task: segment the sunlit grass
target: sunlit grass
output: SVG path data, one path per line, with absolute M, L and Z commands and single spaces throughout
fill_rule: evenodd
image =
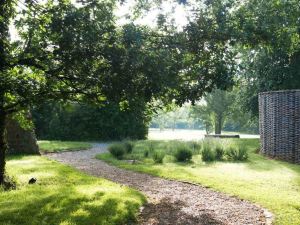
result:
M 83 150 L 91 148 L 92 146 L 90 143 L 86 142 L 82 142 L 64 141 L 52 141 L 40 140 L 42 141 L 38 141 L 38 144 L 41 152 L 49 153 L 50 152 L 72 151 L 77 150 Z
M 13 175 L 16 179 L 18 183 L 17 190 L 6 192 L 0 191 L 0 224 L 11 225 L 17 225 L 24 224 L 28 225 L 57 224 L 73 224 L 102 224 L 125 224 L 134 221 L 139 208 L 145 200 L 143 196 L 135 190 L 101 179 L 86 175 L 72 168 L 47 159 L 43 157 L 35 156 L 17 156 L 9 159 L 7 165 L 8 174 Z M 37 178 L 37 183 L 33 185 L 28 185 L 28 180 L 32 177 Z
M 98 158 L 106 161 L 123 168 L 148 173 L 152 175 L 198 183 L 204 186 L 210 187 L 216 190 L 240 197 L 251 201 L 257 203 L 273 212 L 275 216 L 275 224 L 282 225 L 300 225 L 300 166 L 280 161 L 268 159 L 254 152 L 259 146 L 259 141 L 256 139 L 243 139 L 241 140 L 230 140 L 235 144 L 241 144 L 248 147 L 249 159 L 245 162 L 226 162 L 204 163 L 199 155 L 194 155 L 192 163 L 176 163 L 171 156 L 167 156 L 162 165 L 156 164 L 149 158 L 145 159 L 141 152 L 149 145 L 149 141 L 138 141 L 132 154 L 142 162 L 138 164 L 132 164 L 127 162 L 114 159 L 109 153 L 98 155 Z M 168 152 L 171 145 L 177 142 L 155 141 L 155 149 Z

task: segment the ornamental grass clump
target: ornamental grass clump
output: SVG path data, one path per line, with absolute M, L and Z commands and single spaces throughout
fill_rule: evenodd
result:
M 152 158 L 155 163 L 159 164 L 163 163 L 163 160 L 165 156 L 165 153 L 158 151 L 154 151 L 152 155 Z
M 215 156 L 216 160 L 223 160 L 224 155 L 225 153 L 224 148 L 220 145 L 216 145 L 214 151 L 215 149 Z
M 155 148 L 154 147 L 154 143 L 151 141 L 150 141 L 147 146 L 148 146 L 148 149 L 149 153 L 153 153 Z
M 123 142 L 123 143 L 126 153 L 130 154 L 131 153 L 132 153 L 134 147 L 134 143 L 130 141 L 127 141 Z
M 211 145 L 208 144 L 210 143 L 204 143 L 203 146 L 201 154 L 202 156 L 202 160 L 205 162 L 211 162 L 216 160 L 216 155 L 214 150 Z
M 201 149 L 201 143 L 194 141 L 192 141 L 190 145 L 193 152 L 195 154 L 199 153 Z
M 174 153 L 174 158 L 175 156 L 176 161 L 180 162 L 184 162 L 189 161 L 192 159 L 192 154 L 193 156 L 191 149 L 186 145 L 179 145 L 176 149 Z
M 149 150 L 147 149 L 145 150 L 144 150 L 143 154 L 145 158 L 148 158 L 149 156 Z
M 243 146 L 240 146 L 236 147 L 230 146 L 226 151 L 226 156 L 228 160 L 233 161 L 244 161 L 248 159 L 248 157 L 247 148 Z
M 125 150 L 124 144 L 118 143 L 117 143 L 110 145 L 108 148 L 109 152 L 116 158 L 120 160 L 123 159 L 123 158 L 126 153 L 126 148 Z

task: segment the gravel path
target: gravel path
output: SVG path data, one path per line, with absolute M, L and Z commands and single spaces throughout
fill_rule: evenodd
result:
M 240 200 L 198 185 L 163 179 L 149 175 L 121 169 L 110 165 L 102 161 L 95 159 L 95 155 L 106 151 L 107 144 L 95 144 L 93 148 L 89 150 L 47 154 L 47 157 L 75 167 L 89 174 L 96 176 L 103 177 L 112 181 L 137 189 L 146 195 L 148 199 L 148 203 L 142 208 L 139 218 L 139 224 L 144 225 L 205 225 L 212 224 L 223 225 L 227 224 L 244 225 L 254 225 L 271 224 L 272 215 L 263 209 L 246 201 Z

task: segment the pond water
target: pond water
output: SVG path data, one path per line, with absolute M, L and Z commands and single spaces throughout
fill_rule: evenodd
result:
M 180 129 L 176 129 L 174 130 L 170 129 L 166 129 L 162 130 L 154 128 L 150 128 L 149 130 L 148 139 L 153 140 L 188 140 L 186 141 L 193 140 L 199 140 L 203 139 L 205 134 L 206 134 L 205 130 L 198 130 Z M 222 134 L 239 134 L 241 138 L 259 138 L 259 135 L 251 134 L 243 134 L 235 132 L 222 132 Z

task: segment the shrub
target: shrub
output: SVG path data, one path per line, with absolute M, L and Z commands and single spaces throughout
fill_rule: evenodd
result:
M 155 151 L 152 155 L 152 157 L 155 163 L 163 163 L 163 160 L 165 156 L 166 155 L 162 152 Z
M 212 148 L 212 147 L 207 144 L 206 143 L 203 147 L 202 152 L 202 160 L 206 162 L 208 162 L 215 161 L 216 157 L 216 155 Z
M 199 151 L 201 148 L 201 144 L 199 142 L 193 141 L 193 143 L 192 141 L 190 145 L 194 153 Z
M 180 147 L 179 145 L 174 153 L 174 156 L 178 162 L 182 162 L 189 161 L 192 159 L 192 152 L 188 146 L 182 145 Z
M 226 151 L 226 155 L 228 159 L 228 160 L 237 161 L 243 161 L 248 159 L 248 155 L 247 150 L 245 147 L 241 146 L 239 147 L 229 147 Z
M 217 145 L 215 148 L 215 156 L 216 160 L 222 160 L 225 152 L 222 146 L 218 145 L 220 146 Z
M 117 143 L 118 144 L 113 144 L 108 147 L 109 152 L 116 158 L 118 159 L 122 159 L 126 152 L 125 148 L 123 144 Z
M 148 149 L 149 153 L 153 153 L 154 151 L 154 144 L 151 140 L 148 144 Z
M 132 153 L 134 147 L 134 143 L 130 141 L 126 141 L 123 143 L 126 153 Z

